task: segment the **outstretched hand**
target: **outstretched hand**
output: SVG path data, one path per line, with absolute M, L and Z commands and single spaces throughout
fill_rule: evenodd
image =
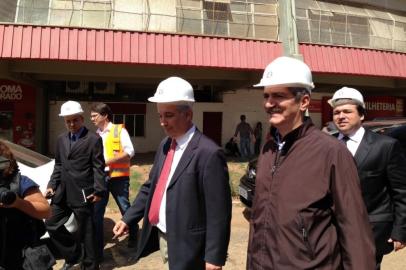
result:
M 114 233 L 113 239 L 114 239 L 124 234 L 128 234 L 129 232 L 129 228 L 127 224 L 121 220 L 117 222 L 113 228 L 113 235 Z

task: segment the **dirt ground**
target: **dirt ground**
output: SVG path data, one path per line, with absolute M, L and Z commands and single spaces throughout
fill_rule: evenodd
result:
M 101 269 L 118 269 L 127 270 L 131 269 L 140 270 L 157 270 L 164 269 L 159 252 L 156 252 L 147 257 L 135 262 L 133 257 L 135 251 L 128 248 L 126 236 L 121 237 L 112 241 L 112 229 L 115 222 L 119 220 L 121 216 L 116 208 L 115 203 L 112 203 L 111 208 L 107 208 L 105 219 L 105 237 L 106 242 L 105 251 L 105 262 L 102 264 Z M 246 217 L 249 216 L 249 211 L 240 203 L 238 199 L 233 199 L 233 208 L 231 230 L 231 237 L 228 251 L 229 255 L 224 270 L 245 270 L 246 266 L 247 244 L 249 227 L 248 222 Z M 385 256 L 382 265 L 382 270 L 406 270 L 406 247 L 404 250 Z M 141 175 L 141 179 L 147 179 L 154 155 L 150 154 L 138 155 L 133 160 L 135 165 L 131 168 Z M 238 182 L 241 176 L 245 171 L 246 167 L 246 163 L 242 162 L 236 162 L 232 161 L 228 163 L 231 181 Z M 63 264 L 63 260 L 58 260 L 54 269 L 60 269 Z M 135 194 L 130 193 L 130 197 L 134 198 Z M 234 182 L 232 187 L 236 185 Z
M 120 219 L 120 215 L 115 211 L 107 211 L 105 222 L 105 237 L 106 241 L 105 254 L 105 261 L 100 269 L 118 269 L 127 270 L 131 269 L 140 270 L 158 270 L 163 269 L 159 252 L 156 252 L 147 257 L 135 262 L 133 258 L 134 250 L 127 249 L 127 240 L 125 236 L 121 237 L 117 240 L 107 240 L 112 238 L 112 229 L 114 222 Z M 231 238 L 229 248 L 229 257 L 227 263 L 223 269 L 228 270 L 245 270 L 246 266 L 246 256 L 248 233 L 248 222 L 244 215 L 247 216 L 247 210 L 236 199 L 233 203 L 233 213 L 231 234 Z M 386 256 L 383 261 L 382 270 L 406 270 L 406 249 Z M 60 269 L 63 263 L 63 260 L 58 260 L 58 264 L 53 269 Z

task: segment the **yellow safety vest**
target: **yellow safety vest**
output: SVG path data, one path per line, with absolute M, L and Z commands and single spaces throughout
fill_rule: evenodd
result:
M 107 137 L 105 143 L 107 158 L 110 159 L 124 152 L 121 144 L 120 137 L 123 126 L 122 124 L 113 124 Z M 109 165 L 109 174 L 111 178 L 117 177 L 130 176 L 130 161 L 124 162 L 114 163 Z

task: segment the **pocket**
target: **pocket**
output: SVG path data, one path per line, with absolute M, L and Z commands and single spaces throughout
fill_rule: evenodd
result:
M 203 227 L 193 227 L 189 229 L 189 233 L 190 232 L 194 234 L 205 233 L 206 231 L 207 230 Z
M 314 251 L 310 242 L 309 237 L 309 232 L 304 220 L 303 216 L 300 213 L 299 216 L 299 229 L 301 236 L 303 242 L 305 246 L 309 256 L 312 261 L 314 258 Z

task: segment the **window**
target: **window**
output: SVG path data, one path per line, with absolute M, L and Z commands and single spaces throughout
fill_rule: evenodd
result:
M 206 0 L 202 1 L 182 0 L 177 0 L 177 32 L 205 34 L 223 36 L 258 38 L 262 38 L 272 40 L 277 40 L 278 29 L 277 10 L 277 5 L 275 0 Z
M 17 23 L 40 24 L 48 24 L 49 0 L 20 0 L 17 5 L 17 12 L 16 21 Z
M 228 29 L 228 23 L 231 19 L 230 5 L 226 3 L 210 2 L 205 1 L 203 6 L 204 10 L 204 33 L 207 34 L 214 35 L 229 36 Z
M 128 132 L 131 138 L 132 137 L 141 137 L 145 136 L 145 114 L 113 114 L 113 123 L 118 124 L 124 124 L 124 125 Z

